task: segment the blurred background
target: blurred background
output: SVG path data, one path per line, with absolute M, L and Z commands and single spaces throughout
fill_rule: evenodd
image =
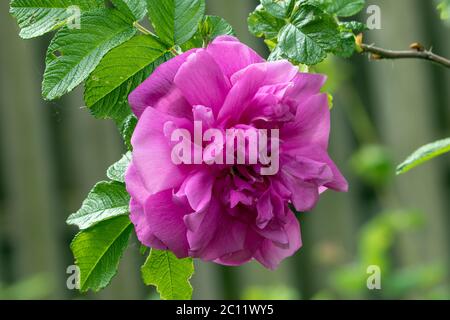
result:
M 450 135 L 450 71 L 423 61 L 369 62 L 366 56 L 356 56 L 350 60 L 330 59 L 314 69 L 330 76 L 326 89 L 334 94 L 330 153 L 350 183 L 350 190 L 346 195 L 326 191 L 315 211 L 300 215 L 304 247 L 294 256 L 286 260 L 276 272 L 270 272 L 255 262 L 235 269 L 197 261 L 193 282 L 195 299 L 450 299 L 450 163 L 448 154 L 399 177 L 395 177 L 395 166 L 419 146 Z M 82 90 L 78 89 L 63 99 L 49 103 L 42 100 L 40 92 L 45 53 L 50 38 L 24 41 L 18 37 L 18 27 L 9 13 L 9 1 L 0 1 L 0 182 L 0 299 L 143 299 L 156 297 L 153 289 L 142 285 L 139 269 L 145 258 L 139 252 L 139 243 L 134 239 L 121 263 L 119 273 L 107 289 L 97 294 L 82 295 L 66 288 L 66 268 L 74 262 L 68 245 L 77 230 L 64 224 L 66 217 L 77 210 L 94 184 L 104 178 L 107 167 L 118 160 L 124 151 L 121 140 L 112 122 L 95 120 L 83 106 Z M 411 0 L 367 0 L 368 4 L 377 4 L 381 9 L 381 30 L 367 31 L 365 42 L 392 49 L 404 49 L 417 40 L 441 55 L 450 57 L 449 26 L 440 20 L 435 1 Z M 221 15 L 232 24 L 241 40 L 266 56 L 264 44 L 247 32 L 246 18 L 259 2 L 255 0 L 206 0 L 209 14 Z M 381 290 L 369 290 L 366 285 L 367 267 L 378 265 L 381 271 Z M 369 16 L 364 10 L 358 19 L 365 22 Z

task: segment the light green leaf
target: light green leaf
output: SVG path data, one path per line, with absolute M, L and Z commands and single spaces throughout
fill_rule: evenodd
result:
M 191 258 L 179 259 L 172 253 L 169 251 L 161 251 L 152 249 L 149 256 L 141 269 L 143 280 L 146 285 L 155 285 L 162 299 L 171 300 L 187 300 L 192 298 L 192 287 L 189 282 L 194 272 L 194 266 Z
M 89 229 L 82 231 L 76 236 L 71 244 L 71 248 L 75 258 L 75 263 L 80 269 L 80 290 L 83 292 L 90 290 L 97 291 L 106 287 L 117 272 L 118 266 L 123 253 L 127 246 L 133 227 L 127 215 L 118 217 L 104 221 Z
M 285 19 L 289 17 L 295 5 L 296 0 L 261 0 L 262 5 L 267 11 L 269 13 L 273 16 L 281 19 Z
M 118 123 L 119 130 L 121 134 L 125 144 L 128 150 L 132 150 L 131 139 L 132 136 L 135 128 L 137 124 L 137 118 L 132 114 L 129 115 L 129 116 L 125 118 L 122 122 Z
M 362 32 L 367 30 L 368 28 L 366 24 L 356 21 L 348 21 L 350 22 L 346 22 L 340 23 L 340 28 L 344 31 L 350 31 L 354 33 L 354 34 L 358 34 Z
M 66 25 L 67 22 L 76 18 L 74 15 L 79 9 L 82 14 L 90 10 L 103 7 L 105 2 L 102 0 L 12 0 L 10 4 L 10 13 L 16 18 L 21 29 L 20 36 L 25 39 L 37 37 Z
M 98 64 L 107 52 L 131 38 L 136 32 L 128 18 L 115 9 L 106 9 L 102 10 L 93 11 L 81 16 L 81 29 L 70 29 L 66 27 L 60 30 L 52 41 L 48 49 L 42 90 L 44 98 L 50 100 L 60 97 L 73 89 L 88 77 Z
M 277 18 L 269 14 L 264 7 L 260 5 L 256 9 L 255 11 L 250 14 L 248 19 L 249 31 L 257 37 L 264 37 L 267 39 L 272 39 L 277 38 L 278 32 L 282 29 L 285 24 L 285 21 Z
M 196 32 L 197 28 L 205 13 L 205 0 L 147 0 L 148 12 L 155 30 L 160 38 L 169 45 L 181 45 L 188 41 Z
M 428 161 L 446 153 L 450 152 L 450 137 L 445 139 L 441 140 L 423 146 L 417 150 L 410 156 L 401 164 L 397 168 L 397 175 L 405 173 L 414 168 Z
M 443 20 L 449 20 L 450 18 L 450 0 L 441 0 L 438 6 L 438 10 L 440 11 L 442 21 Z
M 86 81 L 84 98 L 86 104 L 94 116 L 98 118 L 110 118 L 120 122 L 131 113 L 128 103 L 128 95 L 151 74 L 158 65 L 168 60 L 170 56 L 166 47 L 153 37 L 146 35 L 138 35 L 127 41 L 121 45 L 111 50 L 102 60 Z
M 338 26 L 333 18 L 314 6 L 308 5 L 302 5 L 294 13 L 291 19 L 292 22 L 283 27 L 278 37 L 278 45 L 281 52 L 289 58 L 303 64 L 310 65 L 314 65 L 326 58 L 328 52 L 334 51 L 338 46 L 340 40 Z
M 131 161 L 131 152 L 128 152 L 117 162 L 110 167 L 108 168 L 107 173 L 108 178 L 114 181 L 120 182 L 122 183 L 126 182 L 124 177 L 129 165 Z
M 77 212 L 70 215 L 66 222 L 70 225 L 77 225 L 82 230 L 87 229 L 103 221 L 122 215 L 127 215 L 129 212 L 129 204 L 130 198 L 123 183 L 115 182 L 99 182 L 89 194 L 87 198 L 83 203 L 81 207 Z M 114 174 L 118 176 L 117 168 Z
M 317 5 L 324 10 L 329 13 L 335 15 L 339 17 L 349 17 L 357 14 L 364 8 L 365 4 L 365 0 L 306 0 L 310 3 Z

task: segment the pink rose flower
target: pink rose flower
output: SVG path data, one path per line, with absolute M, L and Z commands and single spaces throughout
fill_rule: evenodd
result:
M 326 78 L 322 75 L 301 73 L 288 61 L 267 62 L 251 49 L 230 36 L 221 36 L 204 49 L 193 49 L 178 56 L 163 64 L 129 96 L 129 101 L 138 123 L 132 139 L 132 161 L 126 175 L 126 185 L 131 198 L 130 215 L 140 241 L 151 248 L 171 250 L 179 258 L 189 256 L 226 265 L 240 265 L 254 259 L 273 270 L 285 258 L 295 253 L 302 245 L 299 224 L 289 205 L 300 211 L 310 211 L 318 201 L 320 193 L 327 189 L 347 191 L 347 182 L 327 154 L 330 125 L 330 115 L 327 96 L 319 92 Z M 173 140 L 173 133 L 180 129 L 190 138 L 195 136 L 195 123 L 202 123 L 201 134 L 210 128 L 222 133 L 229 129 L 254 129 L 277 130 L 279 136 L 267 136 L 267 155 L 278 161 L 278 166 L 272 175 L 262 174 L 262 170 L 268 167 L 267 163 L 251 163 L 246 154 L 244 164 L 227 164 L 219 158 L 220 150 L 224 151 L 230 142 L 228 138 L 221 142 L 223 146 L 210 153 L 217 163 L 175 163 L 173 151 L 178 142 Z M 199 147 L 205 152 L 211 145 L 216 147 L 219 140 L 195 142 L 189 142 L 194 154 Z M 276 153 L 274 147 L 279 144 L 278 159 L 273 158 Z M 175 158 L 188 155 L 175 153 Z

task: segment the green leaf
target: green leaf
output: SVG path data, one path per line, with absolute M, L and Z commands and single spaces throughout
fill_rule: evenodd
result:
M 137 118 L 132 114 L 129 115 L 129 116 L 125 118 L 122 122 L 118 123 L 119 130 L 121 134 L 125 144 L 128 150 L 132 150 L 131 139 L 132 136 L 135 128 L 137 124 Z
M 143 19 L 147 12 L 146 0 L 112 0 L 112 3 L 115 5 L 118 10 L 127 15 L 132 19 L 135 21 L 139 21 L 139 20 Z
M 262 6 L 266 9 L 268 13 L 275 17 L 282 19 L 288 18 L 294 8 L 296 0 L 261 0 L 261 2 Z
M 192 298 L 192 287 L 189 282 L 194 272 L 194 266 L 191 258 L 179 259 L 169 251 L 162 251 L 152 249 L 145 263 L 141 269 L 143 280 L 146 285 L 152 285 L 156 286 L 157 290 L 160 294 L 161 298 L 167 300 L 187 300 Z
M 309 3 L 314 4 L 325 10 L 327 12 L 331 14 L 335 15 L 339 17 L 349 17 L 355 15 L 361 11 L 365 5 L 365 0 L 307 0 Z
M 310 65 L 314 65 L 326 58 L 328 52 L 334 51 L 339 46 L 339 33 L 337 24 L 333 18 L 315 6 L 308 5 L 304 5 L 299 7 L 293 15 L 290 23 L 283 27 L 278 36 L 278 45 L 281 52 L 289 58 L 303 64 Z
M 341 29 L 345 31 L 350 31 L 354 33 L 354 34 L 358 34 L 362 32 L 367 30 L 368 28 L 366 24 L 356 21 L 348 21 L 350 22 L 346 22 L 340 23 L 340 25 Z
M 339 37 L 340 41 L 339 41 L 337 46 L 333 51 L 334 54 L 340 57 L 346 58 L 350 58 L 354 53 L 356 50 L 356 46 L 355 37 L 353 33 L 347 32 L 340 32 Z
M 76 235 L 71 245 L 71 249 L 74 255 L 76 264 L 80 269 L 80 289 L 83 293 L 89 290 L 98 291 L 106 287 L 117 272 L 118 266 L 123 253 L 127 246 L 133 227 L 127 216 L 120 216 L 113 219 L 104 221 L 89 229 L 83 231 Z
M 167 48 L 156 39 L 151 36 L 145 35 L 138 35 L 119 46 L 111 50 L 102 60 L 86 81 L 84 98 L 86 104 L 94 116 L 98 118 L 109 118 L 120 121 L 127 117 L 131 112 L 128 102 L 128 95 L 152 73 L 157 66 L 169 59 L 170 55 L 167 50 Z
M 12 0 L 10 4 L 10 13 L 17 19 L 19 27 L 21 28 L 20 35 L 22 38 L 27 39 L 40 36 L 57 29 L 63 26 L 74 17 L 75 10 L 71 9 L 79 8 L 81 13 L 104 6 L 104 0 Z M 77 8 L 72 6 L 77 6 Z
M 128 152 L 117 162 L 110 167 L 107 171 L 107 177 L 112 180 L 115 181 L 123 183 L 125 182 L 125 178 L 124 177 L 129 165 L 131 161 L 131 152 Z
M 207 15 L 203 19 L 199 25 L 198 29 L 195 35 L 187 42 L 181 46 L 182 50 L 186 51 L 195 48 L 199 48 L 208 44 L 212 41 L 219 36 L 224 35 L 230 35 L 234 36 L 236 35 L 231 25 L 224 19 L 220 17 Z
M 129 212 L 129 205 L 130 197 L 127 192 L 123 183 L 115 182 L 100 182 L 94 186 L 94 187 L 78 211 L 69 216 L 67 220 L 67 224 L 72 225 L 77 225 L 82 230 L 87 229 L 102 221 L 122 215 L 127 215 Z
M 410 156 L 401 164 L 397 168 L 397 175 L 405 173 L 414 168 L 428 161 L 446 153 L 450 152 L 450 137 L 445 139 L 441 140 L 423 146 L 417 150 Z
M 248 19 L 249 31 L 257 37 L 264 37 L 267 39 L 272 39 L 277 38 L 278 32 L 282 29 L 286 22 L 271 15 L 261 5 L 256 8 L 256 10 L 250 14 Z
M 148 10 L 150 18 L 156 32 L 161 39 L 169 45 L 181 45 L 188 41 L 196 32 L 197 28 L 205 13 L 205 0 L 147 0 Z
M 128 18 L 115 9 L 107 9 L 103 10 L 93 11 L 87 13 L 81 17 L 81 29 L 70 29 L 66 27 L 60 30 L 52 41 L 48 49 L 46 60 L 46 69 L 44 74 L 43 89 L 42 88 L 44 98 L 50 100 L 60 97 L 73 89 L 88 77 L 98 64 L 107 52 L 131 38 L 136 32 Z

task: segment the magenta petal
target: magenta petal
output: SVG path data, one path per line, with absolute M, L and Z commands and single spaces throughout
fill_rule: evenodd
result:
M 209 204 L 211 200 L 212 190 L 215 178 L 209 170 L 203 170 L 193 174 L 187 179 L 183 190 L 188 200 L 191 207 L 194 211 L 199 211 L 204 209 Z
M 147 108 L 142 115 L 139 121 L 132 138 L 133 152 L 133 163 L 139 173 L 146 189 L 151 195 L 167 189 L 180 186 L 190 169 L 183 166 L 174 164 L 171 157 L 172 149 L 172 145 L 170 142 L 170 137 L 165 137 L 164 130 L 167 122 L 172 122 L 175 126 L 180 128 L 189 127 L 190 123 L 186 119 L 176 118 L 160 112 L 152 108 Z
M 156 106 L 160 99 L 164 98 L 169 102 L 178 101 L 181 110 L 172 109 L 172 113 L 179 113 L 184 114 L 186 105 L 182 100 L 181 95 L 174 90 L 173 82 L 176 74 L 181 65 L 186 61 L 188 57 L 197 50 L 193 49 L 173 58 L 161 65 L 153 72 L 151 76 L 135 89 L 129 96 L 129 103 L 135 115 L 139 118 L 147 107 L 156 107 Z
M 295 216 L 291 212 L 288 215 L 288 222 L 285 227 L 286 232 L 289 240 L 287 246 L 278 245 L 269 240 L 264 240 L 255 256 L 258 261 L 266 267 L 273 270 L 276 269 L 280 262 L 284 259 L 292 255 L 301 247 L 302 243 L 301 241 L 300 226 Z
M 313 96 L 299 104 L 297 110 L 294 122 L 286 125 L 280 132 L 282 138 L 284 142 L 282 147 L 284 151 L 301 146 L 313 144 L 320 146 L 327 150 L 330 130 L 330 113 L 327 94 L 319 94 Z
M 294 85 L 290 89 L 286 95 L 293 101 L 297 101 L 301 102 L 307 99 L 311 96 L 313 96 L 319 93 L 326 80 L 326 76 L 319 74 L 303 73 L 299 73 L 292 81 Z
M 179 258 L 182 258 L 188 256 L 188 244 L 186 236 L 186 227 L 182 218 L 189 212 L 189 208 L 178 202 L 172 200 L 173 195 L 171 190 L 166 190 L 168 191 L 161 192 L 148 198 L 145 204 L 144 210 L 149 228 L 149 230 L 153 235 Z
M 215 60 L 220 67 L 224 75 L 229 78 L 238 71 L 252 64 L 264 62 L 264 59 L 259 56 L 254 50 L 243 44 L 233 37 L 218 37 L 207 47 L 207 51 Z
M 292 151 L 299 155 L 299 156 L 303 156 L 318 162 L 326 163 L 332 171 L 333 175 L 333 181 L 329 182 L 324 185 L 326 187 L 337 191 L 346 192 L 348 191 L 348 184 L 346 180 L 332 160 L 330 158 L 326 151 L 317 146 L 311 145 L 310 146 L 306 146 Z
M 263 86 L 276 84 L 280 82 L 290 82 L 296 75 L 299 70 L 287 61 L 280 61 L 254 64 L 234 74 L 231 79 L 233 86 L 226 99 L 222 108 L 219 113 L 218 122 L 223 123 L 231 123 L 237 121 L 253 99 L 259 89 Z
M 211 206 L 203 213 L 196 213 L 192 214 L 190 225 L 196 225 L 194 231 L 188 230 L 187 235 L 192 257 L 200 257 L 205 260 L 214 260 L 231 253 L 237 252 L 245 248 L 245 243 L 248 226 L 244 223 L 226 213 L 218 200 L 211 201 Z M 200 220 L 196 222 L 192 222 L 196 219 Z
M 199 105 L 210 107 L 215 115 L 217 115 L 230 89 L 230 85 L 229 81 L 224 75 L 215 60 L 204 50 L 200 49 L 188 57 L 186 62 L 179 69 L 175 77 L 174 82 L 181 91 L 186 99 L 192 106 Z
M 151 229 L 151 225 L 150 225 L 144 210 L 143 206 L 133 199 L 132 199 L 130 203 L 130 219 L 134 225 L 136 234 L 140 242 L 146 246 L 157 249 L 162 250 L 168 249 L 168 247 L 155 236 Z

